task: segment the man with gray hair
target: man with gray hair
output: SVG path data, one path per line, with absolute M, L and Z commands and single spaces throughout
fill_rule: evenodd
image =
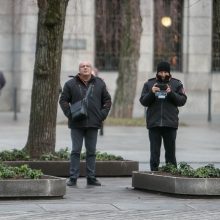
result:
M 86 154 L 86 162 L 87 184 L 90 185 L 99 186 L 102 184 L 96 179 L 95 175 L 96 147 L 98 130 L 101 126 L 102 122 L 106 119 L 111 107 L 111 97 L 106 88 L 105 82 L 100 78 L 92 74 L 92 67 L 91 63 L 87 61 L 84 61 L 79 63 L 79 73 L 70 80 L 65 83 L 59 102 L 62 109 L 65 115 L 68 119 L 68 125 L 71 130 L 72 148 L 71 154 L 70 169 L 70 177 L 67 183 L 68 186 L 75 186 L 80 173 L 80 156 L 82 148 L 83 138 L 85 142 Z M 75 103 L 85 98 L 87 92 L 90 87 L 91 89 L 88 98 L 88 115 L 86 118 L 76 121 L 72 119 L 71 111 L 70 106 Z

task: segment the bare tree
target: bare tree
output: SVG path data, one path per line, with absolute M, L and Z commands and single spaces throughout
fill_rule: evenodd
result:
M 215 8 L 216 12 L 215 17 L 216 22 L 217 30 L 218 35 L 220 36 L 220 2 L 216 0 L 214 0 L 215 2 L 216 10 Z
M 117 87 L 115 95 L 114 100 L 113 106 L 111 114 L 112 117 L 131 118 L 133 111 L 133 104 L 135 96 L 137 80 L 138 64 L 140 53 L 140 41 L 142 29 L 142 20 L 140 12 L 140 0 L 121 0 L 120 3 L 121 12 L 120 39 L 120 46 L 119 69 L 119 73 L 117 81 Z
M 39 10 L 38 17 L 37 39 L 36 48 L 34 72 L 32 91 L 29 130 L 27 142 L 25 148 L 32 158 L 39 158 L 43 153 L 54 152 L 55 150 L 56 126 L 57 108 L 60 86 L 60 74 L 61 64 L 62 48 L 63 36 L 66 13 L 66 9 L 68 4 L 68 0 L 37 0 Z

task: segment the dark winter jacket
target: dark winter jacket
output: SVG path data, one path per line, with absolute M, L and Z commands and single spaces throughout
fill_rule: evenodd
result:
M 184 89 L 182 83 L 178 80 L 173 78 L 172 77 L 168 83 L 171 88 L 171 92 L 167 94 L 166 98 L 164 99 L 160 99 L 157 97 L 155 95 L 152 91 L 153 86 L 156 82 L 156 78 L 152 78 L 145 83 L 142 92 L 140 99 L 141 104 L 147 108 L 146 116 L 147 128 L 158 127 L 169 127 L 178 128 L 178 123 L 179 119 L 178 116 L 179 112 L 178 107 L 182 106 L 186 103 L 187 97 L 185 94 Z
M 63 90 L 60 97 L 59 103 L 65 115 L 68 119 L 68 124 L 69 128 L 76 128 L 91 127 L 100 128 L 102 123 L 106 118 L 110 110 L 111 106 L 111 97 L 106 88 L 106 84 L 101 78 L 92 76 L 87 86 L 82 82 L 78 75 L 65 83 Z M 87 90 L 90 84 L 93 84 L 92 89 L 88 99 L 88 118 L 81 121 L 73 122 L 71 118 L 70 105 L 84 98 Z

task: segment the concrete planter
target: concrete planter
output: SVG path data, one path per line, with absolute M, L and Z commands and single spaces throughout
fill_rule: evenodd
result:
M 132 176 L 132 172 L 134 171 L 138 171 L 139 169 L 139 163 L 136 161 L 96 161 L 96 176 L 110 177 L 125 176 Z M 41 170 L 44 174 L 49 175 L 63 177 L 68 177 L 69 175 L 69 170 L 70 162 L 68 161 L 5 161 L 4 163 L 11 166 L 19 166 L 23 164 L 28 164 L 30 168 L 35 169 L 41 169 Z M 85 176 L 85 161 L 81 161 L 80 164 L 80 176 Z
M 140 189 L 156 191 L 175 194 L 196 195 L 220 195 L 220 178 L 192 178 L 182 177 L 166 176 L 162 175 L 157 172 L 133 172 L 132 177 L 132 186 L 137 189 Z
M 3 198 L 10 197 L 62 197 L 65 195 L 66 191 L 66 180 L 67 179 L 50 176 L 46 176 L 46 175 L 39 179 L 12 179 L 0 180 L 0 198 L 5 197 Z

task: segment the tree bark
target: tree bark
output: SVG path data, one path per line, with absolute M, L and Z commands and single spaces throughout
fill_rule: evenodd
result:
M 114 99 L 113 106 L 111 113 L 112 118 L 113 117 L 128 118 L 132 118 L 134 98 L 135 98 L 137 80 L 138 64 L 140 53 L 139 54 L 140 46 L 140 41 L 142 29 L 141 21 L 142 22 L 140 11 L 140 0 L 120 0 L 121 8 L 121 37 L 120 48 L 119 69 L 119 73 L 117 81 L 117 87 Z
M 24 149 L 29 153 L 32 158 L 39 158 L 44 153 L 55 152 L 56 126 L 57 108 L 60 86 L 60 74 L 61 66 L 62 46 L 66 11 L 68 0 L 38 0 L 38 6 L 39 10 L 38 17 L 37 40 L 36 46 L 35 61 L 33 83 L 32 90 L 30 115 L 29 130 L 27 142 Z
M 217 0 L 215 0 L 216 14 L 215 18 L 214 18 L 216 23 L 216 27 L 217 31 L 216 31 L 219 37 L 220 35 L 220 2 Z

